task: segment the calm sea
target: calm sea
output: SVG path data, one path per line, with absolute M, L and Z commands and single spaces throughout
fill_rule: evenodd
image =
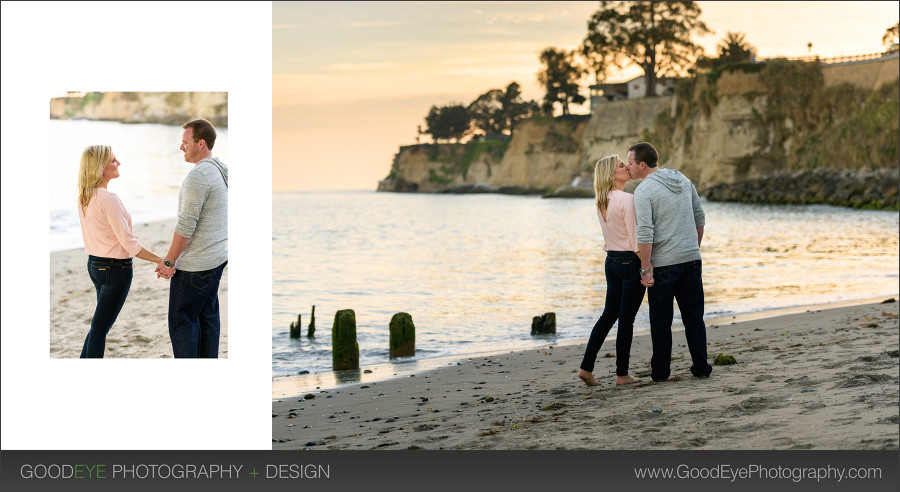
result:
M 48 189 L 50 236 L 50 252 L 84 247 L 77 212 L 77 185 L 80 155 L 84 148 L 93 144 L 110 145 L 121 164 L 119 177 L 111 182 L 109 189 L 120 197 L 132 217 L 134 224 L 176 217 L 178 194 L 182 181 L 193 166 L 183 160 L 183 153 L 179 150 L 183 129 L 179 126 L 152 124 L 125 124 L 114 122 L 78 120 L 50 120 L 50 131 L 52 144 L 41 150 L 49 157 Z M 228 138 L 226 128 L 219 128 L 213 153 L 227 163 Z
M 388 323 L 395 312 L 410 312 L 416 327 L 416 360 L 525 348 L 586 338 L 603 307 L 605 292 L 603 239 L 592 200 L 490 195 L 445 195 L 360 192 L 298 192 L 273 194 L 273 377 L 331 371 L 331 327 L 336 310 L 353 309 L 356 314 L 361 367 L 388 363 Z M 893 295 L 898 292 L 898 216 L 897 212 L 862 211 L 826 206 L 768 206 L 704 202 L 707 219 L 703 247 L 706 317 Z M 555 311 L 558 331 L 556 336 L 531 337 L 531 317 Z M 636 319 L 635 331 L 650 329 L 646 299 Z M 288 326 L 302 313 L 303 338 L 290 340 Z M 312 340 L 305 337 L 311 306 L 315 306 L 317 336 Z

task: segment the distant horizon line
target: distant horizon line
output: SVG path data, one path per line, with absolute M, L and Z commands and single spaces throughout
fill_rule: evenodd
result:
M 360 191 L 378 191 L 373 188 L 354 188 L 352 189 L 298 189 L 272 190 L 273 193 L 284 193 L 307 192 L 337 192 Z

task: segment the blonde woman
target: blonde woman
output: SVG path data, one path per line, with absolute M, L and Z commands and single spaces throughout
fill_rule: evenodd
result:
M 132 233 L 132 219 L 118 196 L 107 189 L 110 181 L 120 176 L 119 170 L 120 164 L 110 146 L 94 145 L 86 148 L 81 156 L 78 186 L 79 190 L 78 211 L 86 252 L 89 256 L 87 266 L 89 275 L 96 289 L 97 303 L 89 332 L 84 342 L 81 358 L 103 358 L 106 338 L 122 307 L 128 294 L 132 279 L 132 260 L 134 256 L 150 262 L 161 263 L 162 258 L 145 249 Z
M 605 243 L 604 249 L 607 253 L 605 264 L 605 273 L 607 285 L 605 305 L 602 315 L 593 327 L 580 368 L 579 377 L 589 386 L 599 385 L 592 373 L 597 355 L 603 342 L 618 318 L 618 334 L 616 338 L 616 385 L 635 384 L 642 380 L 628 374 L 628 368 L 634 319 L 644 297 L 645 287 L 641 284 L 640 263 L 636 233 L 636 218 L 633 195 L 623 191 L 625 184 L 630 178 L 624 162 L 616 155 L 601 158 L 596 164 L 594 174 L 595 204 Z

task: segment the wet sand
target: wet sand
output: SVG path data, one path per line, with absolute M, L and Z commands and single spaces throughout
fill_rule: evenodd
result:
M 167 322 L 169 286 L 168 280 L 156 278 L 155 264 L 135 258 L 133 281 L 125 304 L 107 338 L 105 358 L 173 358 Z M 83 248 L 50 253 L 50 358 L 78 358 L 96 306 L 96 292 L 86 270 L 87 256 Z M 158 255 L 164 255 L 170 246 L 175 223 L 173 219 L 134 225 L 134 234 L 145 247 Z M 226 265 L 219 289 L 221 326 L 219 358 L 227 358 L 228 269 Z
M 653 383 L 649 379 L 650 337 L 636 336 L 631 350 L 632 374 L 645 379 L 639 384 L 615 387 L 614 342 L 604 342 L 594 372 L 601 386 L 588 387 L 576 377 L 584 345 L 557 346 L 465 359 L 442 368 L 384 381 L 360 383 L 273 400 L 273 449 L 631 449 L 635 450 L 720 449 L 898 449 L 900 368 L 897 302 L 815 309 L 802 313 L 707 326 L 709 362 L 720 354 L 731 354 L 737 361 L 731 365 L 715 365 L 711 378 L 698 380 L 689 373 L 690 358 L 681 332 L 674 332 L 672 375 L 667 382 Z

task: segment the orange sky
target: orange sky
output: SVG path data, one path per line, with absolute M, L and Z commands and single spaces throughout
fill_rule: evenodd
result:
M 273 9 L 273 190 L 307 190 L 374 189 L 378 180 L 386 176 L 398 146 L 414 143 L 417 128 L 432 104 L 468 103 L 487 90 L 519 81 L 526 98 L 540 100 L 544 94 L 537 85 L 538 54 L 544 47 L 576 48 L 584 37 L 587 21 L 599 3 L 555 1 L 551 2 L 275 2 Z M 778 2 L 700 2 L 702 18 L 714 34 L 695 40 L 710 53 L 727 31 L 743 31 L 762 57 L 778 55 L 796 56 L 808 54 L 807 42 L 813 42 L 812 53 L 827 56 L 881 51 L 881 36 L 900 16 L 897 2 Z M 633 67 L 610 77 L 611 81 L 627 80 L 642 73 Z

